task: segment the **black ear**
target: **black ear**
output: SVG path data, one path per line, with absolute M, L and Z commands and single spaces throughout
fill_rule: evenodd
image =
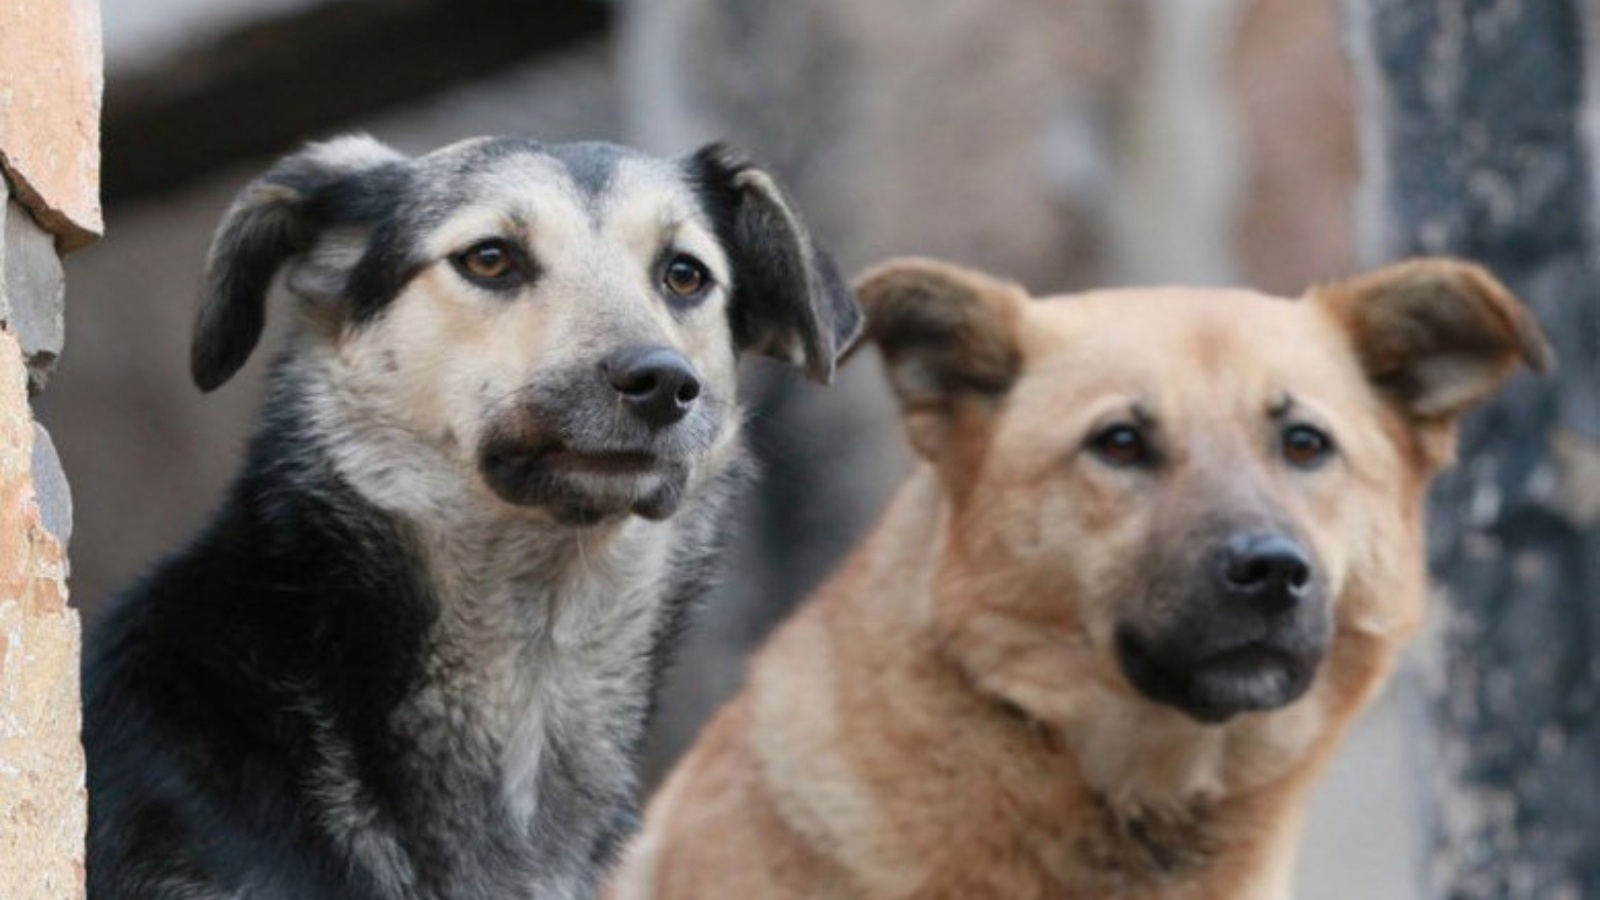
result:
M 701 148 L 686 162 L 691 177 L 711 211 L 720 238 L 730 256 L 734 281 L 729 320 L 739 349 L 762 353 L 803 367 L 811 378 L 824 384 L 831 380 L 837 361 L 859 335 L 863 320 L 856 299 L 829 256 L 813 244 L 799 215 L 771 174 L 724 146 L 715 144 Z
M 320 231 L 337 222 L 336 210 L 345 204 L 328 201 L 361 175 L 396 164 L 405 157 L 368 136 L 351 136 L 313 145 L 284 159 L 242 191 L 225 214 L 212 243 L 202 283 L 202 295 L 191 347 L 191 375 L 203 392 L 220 387 L 243 366 L 259 340 L 264 325 L 266 297 L 274 277 L 286 261 L 311 249 Z

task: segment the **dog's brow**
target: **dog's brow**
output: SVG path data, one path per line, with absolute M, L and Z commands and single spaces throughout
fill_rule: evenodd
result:
M 659 224 L 660 243 L 663 248 L 676 246 L 679 242 L 679 236 L 687 220 L 683 214 L 670 210 L 663 210 Z
M 479 207 L 458 213 L 446 221 L 432 234 L 427 246 L 432 255 L 439 256 L 457 251 L 466 243 L 493 237 L 511 238 L 525 245 L 532 240 L 534 216 L 531 210 L 505 207 Z
M 1273 420 L 1282 420 L 1288 418 L 1297 405 L 1294 397 L 1285 390 L 1272 398 L 1267 407 L 1267 413 Z

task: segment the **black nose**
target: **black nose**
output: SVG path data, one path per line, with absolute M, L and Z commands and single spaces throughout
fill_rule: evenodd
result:
M 680 421 L 689 411 L 701 391 L 701 385 L 696 372 L 688 360 L 679 353 L 668 347 L 626 347 L 609 355 L 600 364 L 601 373 L 619 394 L 624 404 L 651 428 L 662 428 Z
M 1257 533 L 1245 533 L 1232 536 L 1221 551 L 1218 572 L 1222 588 L 1228 596 L 1246 601 L 1265 610 L 1285 610 L 1295 605 L 1307 595 L 1311 581 L 1312 563 L 1307 553 L 1296 541 L 1280 535 Z

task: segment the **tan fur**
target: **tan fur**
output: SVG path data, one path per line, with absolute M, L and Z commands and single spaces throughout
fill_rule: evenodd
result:
M 858 286 L 914 445 L 926 459 L 849 562 L 757 657 L 746 690 L 721 713 L 656 798 L 611 887 L 614 900 L 701 898 L 1014 898 L 1166 898 L 1260 900 L 1287 897 L 1301 806 L 1308 786 L 1421 621 L 1425 596 L 1423 497 L 1457 413 L 1493 389 L 1520 358 L 1542 368 L 1549 354 L 1528 314 L 1482 269 L 1443 260 L 1405 264 L 1289 300 L 1240 291 L 1157 289 L 1105 291 L 1032 303 L 1018 287 L 942 263 L 906 259 L 869 272 Z M 1221 510 L 1281 516 L 1310 544 L 1332 608 L 1334 639 L 1308 692 L 1290 704 L 1208 725 L 1144 698 L 1123 676 L 1111 649 L 1119 620 L 1160 620 L 1185 600 L 1185 585 L 1163 583 L 1152 555 L 1203 535 Z M 1154 476 L 1108 467 L 1091 456 L 1085 441 L 1135 406 L 1154 421 L 1167 458 Z M 1311 471 L 1286 466 L 1277 442 L 1281 420 L 1309 422 L 1333 435 L 1338 457 Z

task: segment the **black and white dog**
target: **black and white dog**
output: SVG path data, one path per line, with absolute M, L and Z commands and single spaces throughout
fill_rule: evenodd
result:
M 90 822 L 88 880 L 91 898 L 294 898 L 585 898 L 633 820 L 636 755 L 658 663 L 683 606 L 707 587 L 727 503 L 743 472 L 735 354 L 753 350 L 791 361 L 824 382 L 861 324 L 853 298 L 769 174 L 716 147 L 670 161 L 603 144 L 548 146 L 518 138 L 477 139 L 413 159 L 358 136 L 309 147 L 250 185 L 227 213 L 212 247 L 191 358 L 196 383 L 209 391 L 236 373 L 260 338 L 267 292 L 280 268 L 299 314 L 290 344 L 273 366 L 268 398 L 242 470 L 205 532 L 116 601 L 89 637 L 84 676 Z

